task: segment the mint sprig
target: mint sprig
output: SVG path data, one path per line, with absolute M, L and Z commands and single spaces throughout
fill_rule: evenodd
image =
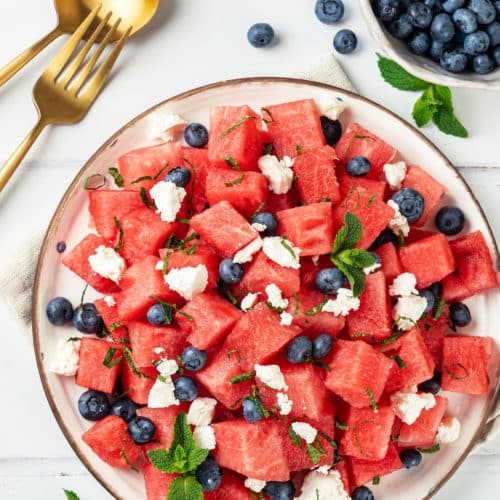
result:
M 451 90 L 447 87 L 431 83 L 420 79 L 412 75 L 395 62 L 378 54 L 378 65 L 382 78 L 392 86 L 400 90 L 407 91 L 423 91 L 422 95 L 415 102 L 412 115 L 418 127 L 423 127 L 432 120 L 443 133 L 463 138 L 468 137 L 468 132 L 455 115 L 453 105 Z
M 65 495 L 67 500 L 80 500 L 79 496 L 73 491 L 71 490 L 63 489 L 63 491 Z

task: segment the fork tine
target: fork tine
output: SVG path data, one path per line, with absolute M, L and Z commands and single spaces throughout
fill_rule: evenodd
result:
M 51 76 L 55 80 L 69 60 L 72 54 L 95 19 L 101 7 L 100 3 L 91 11 L 87 17 L 73 34 L 53 60 L 47 69 L 46 74 Z
M 61 77 L 60 81 L 58 83 L 64 87 L 68 84 L 75 74 L 87 55 L 95 41 L 102 31 L 111 17 L 112 13 L 110 11 L 101 21 L 90 37 L 87 40 L 84 46 L 78 53 L 72 61 Z

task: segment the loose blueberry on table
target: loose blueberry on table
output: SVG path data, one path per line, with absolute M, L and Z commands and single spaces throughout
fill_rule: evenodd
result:
M 275 37 L 275 34 L 272 26 L 267 23 L 256 23 L 250 27 L 247 33 L 247 38 L 249 42 L 253 47 L 260 48 L 266 47 L 272 43 Z

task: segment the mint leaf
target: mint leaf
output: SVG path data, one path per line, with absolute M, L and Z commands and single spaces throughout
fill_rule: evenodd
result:
M 167 500 L 203 500 L 203 492 L 200 484 L 193 475 L 186 475 L 182 476 L 178 476 L 170 483 Z
M 429 91 L 432 91 L 432 88 L 428 88 L 422 95 L 419 99 L 415 102 L 413 110 L 412 115 L 418 127 L 421 127 L 427 124 L 432 118 L 438 109 L 437 105 L 429 100 L 429 96 L 427 95 Z
M 332 251 L 332 255 L 334 255 L 345 249 L 349 249 L 355 246 L 362 236 L 363 228 L 360 220 L 356 215 L 346 211 L 343 221 L 344 225 L 338 232 L 335 237 Z
M 121 175 L 119 171 L 116 167 L 109 167 L 108 172 L 113 179 L 117 187 L 123 187 L 124 183 L 123 177 Z
M 182 412 L 176 417 L 174 424 L 174 435 L 168 452 L 174 454 L 176 450 L 179 445 L 184 449 L 188 456 L 193 450 L 197 449 L 192 433 L 191 429 L 187 421 L 187 417 L 186 413 Z
M 199 465 L 205 461 L 208 456 L 210 450 L 206 449 L 202 449 L 198 448 L 197 449 L 192 451 L 189 455 L 188 457 L 188 461 L 189 469 L 191 470 L 195 470 Z
M 293 430 L 292 425 L 290 425 L 288 430 L 288 434 L 292 442 L 300 449 L 302 449 L 302 444 L 300 436 Z
M 69 490 L 63 489 L 63 493 L 64 492 L 67 499 L 68 500 L 80 500 L 79 496 L 73 491 Z
M 347 278 L 351 286 L 353 297 L 358 297 L 363 291 L 365 287 L 365 279 L 363 271 L 357 268 L 350 265 L 346 264 L 342 261 L 334 257 L 333 262 Z
M 469 134 L 465 127 L 461 124 L 452 111 L 442 106 L 433 117 L 433 121 L 442 132 L 446 134 L 454 136 L 463 138 L 467 138 Z
M 175 465 L 176 470 L 174 471 L 182 474 L 189 470 L 188 463 L 188 458 L 186 452 L 182 446 L 178 444 L 173 454 Z
M 345 250 L 338 254 L 335 258 L 342 260 L 346 264 L 359 268 L 364 268 L 373 265 L 376 261 L 373 255 L 369 252 L 365 250 L 361 249 L 348 249 L 350 250 Z
M 437 85 L 433 85 L 432 87 L 435 96 L 446 109 L 453 112 L 452 96 L 451 91 L 448 87 Z
M 322 453 L 311 444 L 307 442 L 306 446 L 306 450 L 309 457 L 313 465 L 315 465 L 320 461 Z
M 401 90 L 414 91 L 423 90 L 429 87 L 429 83 L 418 78 L 412 75 L 403 68 L 397 63 L 378 54 L 378 65 L 382 78 L 388 83 L 394 87 Z
M 174 457 L 162 449 L 155 449 L 147 452 L 150 461 L 156 469 L 162 472 L 171 473 L 178 472 L 177 469 Z

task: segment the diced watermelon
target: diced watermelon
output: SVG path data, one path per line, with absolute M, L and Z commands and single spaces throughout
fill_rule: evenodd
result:
M 360 297 L 360 305 L 359 309 L 355 311 L 351 311 L 346 320 L 348 329 L 348 333 L 351 338 L 359 338 L 363 340 L 375 339 L 377 341 L 383 340 L 391 335 L 391 305 L 387 290 L 386 280 L 383 272 L 377 271 L 366 276 L 365 281 L 365 288 Z M 368 334 L 372 337 L 365 337 L 360 335 Z
M 101 391 L 109 394 L 113 392 L 118 376 L 120 368 L 120 362 L 109 368 L 103 364 L 104 361 L 110 349 L 115 349 L 115 353 L 111 359 L 109 364 L 113 364 L 121 355 L 121 349 L 103 340 L 84 337 L 81 341 L 78 368 L 76 375 L 76 383 L 81 386 L 90 389 Z
M 289 477 L 288 463 L 282 446 L 279 423 L 268 420 L 255 423 L 250 423 L 243 420 L 226 421 L 213 424 L 217 445 L 213 455 L 220 466 L 226 467 L 248 477 L 261 480 L 272 481 L 287 481 Z M 265 449 L 265 461 L 261 454 Z
M 496 271 L 484 237 L 479 230 L 456 239 L 450 242 L 450 247 L 454 257 L 456 267 L 455 272 L 446 277 L 443 282 L 443 299 L 449 302 L 454 301 L 459 301 L 488 289 L 498 287 L 498 280 Z
M 297 189 L 293 188 L 285 194 L 276 194 L 272 192 L 268 193 L 267 199 L 263 210 L 273 213 L 273 214 L 280 211 L 296 207 L 300 203 L 300 198 Z
M 202 238 L 219 252 L 224 257 L 232 257 L 239 250 L 246 246 L 256 238 L 258 234 L 250 225 L 246 219 L 227 201 L 221 201 L 203 212 L 195 216 L 191 220 L 191 226 Z
M 426 318 L 419 320 L 417 324 L 424 342 L 433 360 L 436 367 L 441 367 L 443 340 L 448 328 L 449 314 L 449 309 L 447 305 L 445 305 L 439 318 L 433 319 L 432 314 L 428 314 Z
M 348 175 L 341 175 L 339 179 L 340 187 L 340 192 L 342 199 L 346 198 L 349 193 L 364 190 L 371 196 L 376 195 L 380 200 L 384 200 L 384 196 L 387 188 L 387 183 L 382 180 L 369 179 L 364 177 L 356 177 L 346 174 Z
M 223 340 L 241 317 L 243 313 L 216 292 L 206 292 L 197 295 L 182 308 L 180 312 L 176 316 L 177 321 L 186 335 L 189 343 L 199 349 L 208 349 Z
M 122 364 L 121 377 L 121 389 L 126 393 L 128 398 L 141 405 L 147 404 L 149 393 L 157 377 L 158 371 L 153 367 L 145 367 L 140 369 L 140 371 L 135 368 L 137 374 L 133 373 L 131 368 L 127 362 L 123 360 Z
M 351 490 L 350 486 L 349 469 L 348 465 L 346 460 L 340 460 L 333 468 L 339 473 L 346 492 L 350 492 Z
M 403 269 L 400 262 L 398 253 L 395 246 L 391 243 L 387 243 L 380 246 L 375 251 L 379 256 L 381 260 L 382 266 L 381 270 L 384 274 L 386 278 L 386 283 L 391 283 L 399 274 L 403 273 Z
M 354 407 L 359 408 L 370 406 L 372 401 L 369 395 L 370 390 L 376 403 L 382 394 L 391 369 L 392 361 L 363 341 L 351 341 L 337 340 L 334 345 L 332 359 L 329 364 L 330 370 L 327 375 L 325 386 Z
M 454 270 L 455 266 L 454 258 L 448 242 L 444 234 L 438 233 L 405 246 L 401 248 L 399 253 L 402 266 L 404 271 L 412 273 L 416 276 L 418 288 L 425 288 L 435 282 L 440 281 Z
M 296 157 L 293 167 L 293 170 L 298 179 L 297 184 L 297 188 L 302 201 L 306 204 L 316 203 L 327 200 L 335 204 L 340 201 L 340 192 L 335 170 L 335 163 L 337 156 L 334 149 L 329 146 L 323 146 L 322 148 L 303 152 Z
M 107 246 L 108 242 L 102 238 L 94 234 L 88 234 L 84 239 L 67 254 L 63 257 L 61 262 L 72 271 L 83 279 L 87 283 L 96 290 L 106 294 L 113 293 L 119 290 L 118 285 L 109 279 L 105 278 L 98 274 L 92 269 L 88 260 L 89 256 L 94 254 L 97 248 L 102 245 Z
M 234 159 L 242 170 L 257 170 L 257 161 L 262 153 L 261 135 L 258 127 L 259 123 L 259 117 L 249 106 L 219 106 L 212 109 L 210 115 L 210 130 L 208 148 L 209 161 L 216 166 L 226 166 L 226 157 Z
M 260 302 L 252 309 L 243 315 L 227 337 L 222 350 L 225 352 L 235 349 L 239 352 L 241 359 L 240 367 L 245 371 L 251 371 L 256 363 L 262 364 L 267 362 L 275 355 L 291 340 L 300 333 L 300 328 L 294 325 L 288 326 L 280 325 L 280 317 L 276 312 L 272 310 L 264 303 Z
M 101 298 L 94 301 L 94 304 L 103 321 L 106 328 L 115 343 L 126 343 L 126 339 L 128 339 L 127 325 L 121 321 L 118 315 L 116 305 L 112 306 L 108 305 L 104 298 Z M 114 301 L 116 299 L 112 297 Z
M 415 422 L 411 425 L 405 424 L 402 425 L 399 433 L 398 444 L 398 448 L 431 447 L 434 443 L 438 428 L 442 420 L 447 408 L 448 402 L 446 398 L 439 396 L 435 396 L 436 404 L 434 407 L 427 410 L 423 410 Z
M 188 213 L 188 217 L 203 211 L 207 202 L 205 193 L 207 173 L 209 169 L 208 150 L 206 149 L 187 147 L 182 147 L 181 152 L 182 160 L 181 164 L 190 169 L 192 176 L 191 180 L 186 189 L 189 198 Z
M 252 172 L 243 173 L 227 168 L 212 168 L 208 171 L 208 175 L 206 181 L 206 198 L 211 206 L 223 200 L 227 201 L 242 214 L 246 217 L 250 217 L 256 210 L 266 199 L 268 192 L 268 184 L 266 178 L 260 173 Z
M 147 500 L 166 500 L 170 484 L 174 480 L 177 475 L 170 473 L 165 473 L 158 470 L 155 466 L 150 463 L 146 463 L 142 469 L 143 474 Z
M 279 234 L 285 236 L 296 246 L 300 248 L 300 257 L 312 256 L 330 253 L 333 242 L 333 229 L 331 215 L 331 203 L 323 202 L 321 203 L 315 203 L 286 210 L 278 212 L 276 216 L 278 220 L 279 228 Z
M 370 408 L 356 408 L 350 407 L 347 415 L 346 424 L 348 428 L 344 432 L 339 444 L 339 451 L 341 455 L 346 455 L 367 460 L 381 460 L 386 456 L 390 440 L 390 436 L 395 416 L 390 406 L 379 406 L 376 413 Z
M 493 340 L 489 337 L 446 336 L 443 341 L 442 378 L 442 389 L 466 394 L 479 395 L 487 394 L 489 385 L 489 381 L 487 371 L 487 365 L 490 358 L 493 346 Z
M 446 188 L 427 172 L 418 166 L 409 166 L 407 170 L 406 176 L 402 183 L 402 188 L 412 188 L 421 194 L 424 199 L 424 210 L 422 216 L 414 224 L 417 226 L 422 226 L 426 223 L 437 204 L 446 191 Z
M 119 417 L 110 415 L 93 425 L 92 427 L 82 434 L 82 440 L 105 462 L 114 467 L 123 468 L 130 468 L 124 457 L 126 457 L 129 463 L 132 464 L 137 460 L 142 453 L 141 448 L 133 442 L 127 431 L 127 424 Z
M 313 290 L 317 290 L 315 283 L 315 279 L 317 274 L 320 270 L 328 267 L 332 267 L 332 263 L 329 255 L 324 255 L 317 259 L 305 258 L 301 259 L 300 277 L 301 281 L 301 287 L 312 288 Z
M 319 113 L 313 99 L 302 100 L 275 105 L 266 106 L 273 119 L 267 125 L 270 136 L 276 153 L 279 158 L 286 156 L 292 158 L 296 157 L 299 153 L 318 149 L 325 145 L 325 141 L 320 121 Z
M 228 470 L 224 470 L 220 486 L 212 492 L 204 492 L 204 498 L 210 500 L 252 500 L 253 498 L 252 492 L 244 486 L 244 480 L 240 477 Z

